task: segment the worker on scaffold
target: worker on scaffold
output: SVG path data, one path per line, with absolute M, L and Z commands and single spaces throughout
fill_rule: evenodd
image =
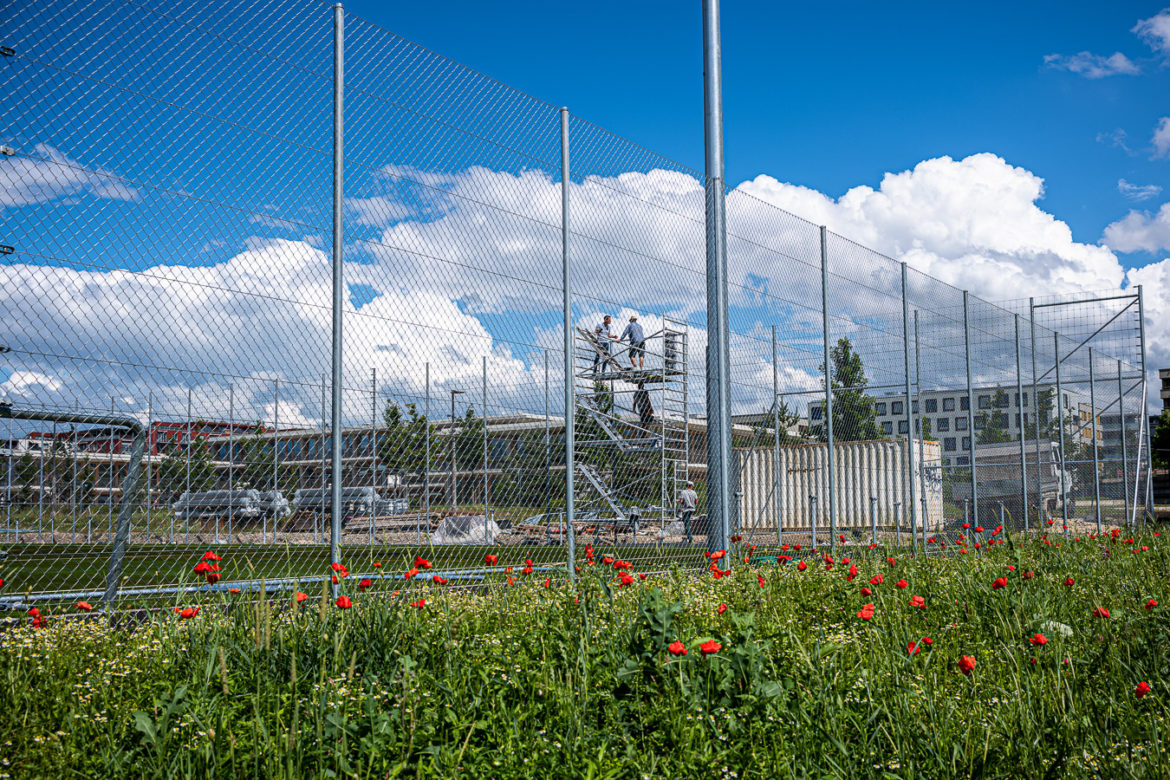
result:
M 595 353 L 593 361 L 593 372 L 597 375 L 598 363 L 602 364 L 601 374 L 606 375 L 608 368 L 609 357 L 611 353 L 611 342 L 616 339 L 612 332 L 610 315 L 604 315 L 602 322 L 594 330 L 595 337 L 602 351 Z
M 629 320 L 618 341 L 623 341 L 628 338 L 630 346 L 628 350 L 632 368 L 644 369 L 645 339 L 643 328 L 637 321 L 637 315 L 632 315 Z

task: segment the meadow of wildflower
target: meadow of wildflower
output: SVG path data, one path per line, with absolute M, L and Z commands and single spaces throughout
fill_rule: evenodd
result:
M 826 551 L 732 549 L 706 571 L 641 571 L 602 548 L 584 550 L 577 583 L 490 557 L 488 583 L 471 590 L 427 579 L 422 558 L 391 587 L 372 580 L 374 561 L 336 566 L 337 590 L 326 581 L 267 600 L 231 590 L 150 613 L 127 613 L 112 621 L 83 604 L 24 615 L 0 632 L 0 769 L 3 776 L 450 777 L 1170 777 L 1166 746 L 1170 660 L 1170 549 L 1156 528 L 1079 537 L 963 533 L 931 540 L 929 556 L 862 545 Z M 189 564 L 202 575 L 232 573 L 229 557 L 194 554 Z

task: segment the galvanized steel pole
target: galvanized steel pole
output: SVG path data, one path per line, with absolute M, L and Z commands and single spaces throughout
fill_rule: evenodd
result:
M 773 385 L 774 427 L 774 468 L 777 544 L 782 544 L 782 484 L 780 466 L 780 397 L 778 391 L 778 360 L 776 326 L 772 324 L 771 328 L 772 350 Z
M 482 357 L 482 405 L 481 414 L 483 422 L 483 442 L 483 483 L 482 487 L 485 525 L 488 518 L 488 441 L 487 420 L 488 416 L 487 409 L 487 363 L 486 356 Z
M 273 445 L 273 512 L 272 520 L 273 528 L 272 538 L 275 543 L 277 515 L 281 497 L 279 479 L 279 379 L 274 379 L 274 425 L 272 441 Z
M 908 271 L 907 266 L 904 261 L 901 265 L 901 284 L 903 320 L 904 371 L 906 403 L 905 408 L 907 423 L 907 504 L 910 518 L 912 548 L 916 547 L 917 533 L 917 517 L 915 497 L 915 480 L 914 437 L 915 433 L 910 365 L 910 336 L 908 292 Z
M 1023 526 L 1026 533 L 1029 529 L 1029 517 L 1026 470 L 1027 466 L 1025 438 L 1026 414 L 1023 396 L 1022 381 L 1021 350 L 1019 314 L 1014 314 L 1014 325 L 1016 376 L 1017 393 L 1016 398 L 1019 421 L 1018 426 L 1020 431 L 1019 446 L 1021 461 L 1021 489 Z
M 425 460 L 424 483 L 424 505 L 427 522 L 429 528 L 431 509 L 431 471 L 432 467 L 431 448 L 431 430 L 432 426 L 430 406 L 431 394 L 430 371 L 430 362 L 425 363 L 425 387 L 424 416 L 426 421 L 425 430 Z
M 971 494 L 971 504 L 974 517 L 974 524 L 979 524 L 978 490 L 975 457 L 974 400 L 971 360 L 969 308 L 969 291 L 963 290 L 963 312 L 964 334 L 965 360 L 968 407 L 967 411 L 970 472 Z
M 1146 433 L 1146 478 L 1145 505 L 1147 516 L 1153 519 L 1154 513 L 1152 476 L 1153 474 L 1152 451 L 1152 427 L 1144 423 L 1148 417 L 1146 407 L 1148 397 L 1147 390 L 1146 340 L 1144 318 L 1144 296 L 1142 284 L 1137 286 L 1138 296 L 1139 338 L 1141 346 L 1142 406 L 1139 410 Z
M 333 134 L 332 237 L 333 300 L 332 309 L 332 396 L 331 417 L 332 437 L 331 458 L 332 462 L 330 510 L 331 520 L 331 562 L 340 563 L 340 546 L 342 519 L 342 421 L 343 313 L 344 297 L 343 216 L 344 44 L 344 11 L 341 3 L 334 3 L 333 8 Z
M 562 256 L 564 392 L 565 504 L 568 560 L 567 571 L 571 583 L 575 583 L 575 557 L 573 527 L 575 520 L 575 397 L 573 362 L 573 333 L 572 320 L 570 244 L 570 168 L 569 145 L 569 110 L 563 106 L 560 110 L 561 177 L 562 217 L 561 235 L 562 239 Z
M 1041 429 L 1039 400 L 1037 382 L 1038 380 L 1036 330 L 1034 298 L 1029 298 L 1030 342 L 1031 349 L 1032 379 L 1031 385 L 1033 418 L 1035 434 L 1035 453 L 1037 504 L 1038 521 L 1044 518 L 1045 511 L 1043 496 L 1043 480 L 1040 443 Z
M 1063 529 L 1066 535 L 1068 534 L 1068 513 L 1066 475 L 1067 464 L 1064 431 L 1063 412 L 1063 398 L 1060 365 L 1061 361 L 1059 347 L 1059 333 L 1053 332 L 1054 344 L 1056 382 L 1056 393 L 1055 404 L 1057 409 L 1059 445 L 1060 491 L 1060 498 L 1062 507 Z
M 1089 371 L 1091 431 L 1092 441 L 1095 507 L 1097 532 L 1101 534 L 1102 526 L 1100 484 L 1099 455 L 1097 431 L 1097 417 L 1098 413 L 1095 401 L 1095 373 L 1092 347 L 1088 347 Z
M 1123 473 L 1122 491 L 1125 510 L 1125 518 L 1130 518 L 1129 479 L 1127 443 L 1126 436 L 1126 427 L 1124 407 L 1124 400 L 1125 394 L 1123 383 L 1122 361 L 1117 359 L 1117 379 L 1119 398 L 1118 402 L 1119 408 L 1121 450 Z
M 827 471 L 828 501 L 830 525 L 830 548 L 835 551 L 836 535 L 835 453 L 834 448 L 832 373 L 830 338 L 830 317 L 827 298 L 828 278 L 827 226 L 820 226 L 820 235 L 822 286 L 822 314 L 825 405 L 824 414 L 827 448 Z M 816 534 L 814 529 L 813 536 L 813 547 L 816 548 Z
M 377 439 L 377 374 L 376 367 L 371 369 L 371 440 L 370 444 L 371 464 L 371 486 L 373 491 L 369 537 L 369 542 L 372 547 L 375 540 L 375 524 L 378 504 L 377 481 L 378 460 Z
M 728 531 L 732 509 L 730 391 L 729 336 L 722 110 L 720 19 L 719 0 L 703 0 L 703 43 L 705 132 L 707 317 L 708 337 L 706 364 L 707 376 L 708 550 L 712 552 L 728 548 Z

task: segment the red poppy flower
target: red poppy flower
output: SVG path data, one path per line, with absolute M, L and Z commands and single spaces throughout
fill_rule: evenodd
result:
M 686 655 L 688 652 L 684 644 L 677 640 L 668 645 L 667 649 L 672 655 L 679 656 Z
M 507 577 L 506 578 L 506 584 L 509 586 L 513 585 L 515 581 L 514 577 L 509 576 Z
M 484 561 L 486 565 L 492 566 L 496 565 L 498 561 L 498 557 L 493 554 L 486 554 L 484 557 Z
M 872 585 L 881 585 L 884 581 L 883 575 L 880 573 L 870 579 L 869 582 Z
M 1135 697 L 1140 699 L 1150 692 L 1151 687 L 1146 681 L 1142 681 L 1135 687 Z
M 1007 581 L 1005 577 L 1000 577 L 995 580 L 992 586 L 994 590 L 997 590 L 1006 587 Z
M 921 648 L 919 647 L 919 643 L 911 641 L 907 646 L 907 651 L 909 656 L 913 656 L 919 653 Z
M 742 535 L 734 535 L 730 537 L 729 541 L 733 543 L 736 543 L 742 540 Z
M 922 637 L 924 638 L 920 641 L 925 645 L 929 646 L 933 645 L 933 641 L 931 638 L 927 637 Z
M 968 522 L 964 522 L 961 527 L 965 530 L 970 528 L 971 526 L 972 525 Z
M 1037 646 L 1041 646 L 1047 643 L 1048 641 L 1047 637 L 1040 633 L 1036 633 L 1028 640 L 1032 645 Z
M 2 589 L 4 587 L 5 581 L 3 578 L 0 578 L 0 589 Z
M 535 571 L 531 565 L 526 565 L 520 572 L 525 575 L 530 575 Z
M 414 566 L 420 569 L 427 569 L 431 568 L 431 563 L 425 559 L 420 556 L 416 556 L 414 563 Z
M 700 645 L 700 649 L 704 655 L 708 655 L 716 653 L 722 649 L 722 645 L 714 640 L 710 640 Z
M 41 615 L 41 611 L 36 607 L 28 609 L 27 614 L 33 617 L 37 617 Z
M 802 572 L 807 569 L 807 564 L 802 560 L 798 562 L 797 569 Z
M 615 559 L 610 556 L 606 555 L 602 557 L 601 561 L 603 565 L 611 565 Z
M 544 588 L 549 588 L 551 583 L 551 578 L 547 578 L 542 583 Z M 629 584 L 624 581 L 626 577 L 623 577 L 623 584 Z M 633 581 L 631 576 L 630 581 L 631 582 Z
M 781 550 L 783 551 L 787 551 L 791 548 L 789 544 L 782 544 L 781 546 Z
M 726 555 L 727 551 L 725 550 L 719 550 L 710 554 L 710 559 L 714 561 L 722 559 Z
M 1011 571 L 1015 571 L 1016 567 L 1015 566 L 1011 564 L 1007 564 L 1006 566 L 1007 570 Z
M 405 573 L 404 578 L 409 580 L 413 578 L 420 573 L 418 567 L 413 567 Z
M 973 530 L 977 533 L 983 533 L 984 529 L 982 526 L 976 526 Z
M 896 563 L 895 559 L 892 557 L 888 557 L 886 562 L 890 565 L 889 566 L 893 567 L 897 564 Z
M 765 584 L 765 578 L 761 575 L 757 575 L 757 579 L 759 587 L 763 588 Z
M 847 580 L 851 581 L 858 575 L 859 571 L 856 565 L 851 565 L 848 573 Z
M 436 575 L 432 577 L 432 583 L 439 585 L 444 585 L 448 584 L 449 580 L 441 576 Z
M 1150 598 L 1145 605 L 1146 610 L 1151 610 L 1158 606 L 1158 602 L 1154 599 Z
M 376 568 L 381 568 L 383 564 L 380 562 L 375 562 L 371 565 Z
M 1022 579 L 1029 580 L 1034 578 L 1034 574 L 1031 570 L 1025 572 L 1021 575 Z
M 331 567 L 332 571 L 337 572 L 342 572 L 345 568 L 342 563 L 337 562 L 333 562 L 335 563 L 331 563 Z
M 963 655 L 958 662 L 959 670 L 965 675 L 969 676 L 975 667 L 976 665 L 976 660 L 973 656 Z
M 359 590 L 363 591 L 371 587 L 373 583 L 371 579 L 367 578 L 363 578 L 358 584 Z
M 85 601 L 79 601 L 74 605 L 77 609 L 83 612 L 89 612 L 93 609 L 92 605 Z
M 212 569 L 211 564 L 205 562 L 201 562 L 194 567 L 194 573 L 199 574 L 205 574 L 213 570 Z
M 338 575 L 332 575 L 331 580 L 333 585 L 335 585 L 339 584 L 339 580 L 337 576 Z
M 1104 619 L 1110 618 L 1110 612 L 1105 608 L 1101 607 L 1097 607 L 1092 611 L 1093 616 Z
M 426 605 L 426 599 L 419 599 L 419 600 L 410 604 L 410 606 L 420 609 L 424 608 Z
M 342 595 L 336 601 L 336 606 L 341 609 L 346 609 L 351 608 L 353 604 L 352 600 L 348 596 Z
M 181 619 L 191 619 L 198 615 L 202 607 L 197 606 L 195 607 L 187 607 L 180 610 L 179 613 Z
M 908 583 L 905 579 L 901 579 L 896 583 L 896 587 L 900 589 L 904 589 L 908 587 Z
M 799 544 L 795 544 L 793 549 L 797 550 L 795 551 L 800 551 L 801 549 L 801 545 Z
M 638 577 L 642 580 L 646 580 L 649 574 L 645 573 L 639 573 Z
M 295 593 L 294 600 L 295 598 L 296 603 L 302 603 L 309 598 L 308 594 L 299 591 Z
M 221 579 L 222 575 L 216 572 L 210 572 L 205 575 L 206 582 L 209 584 L 215 584 Z
M 222 558 L 212 551 L 208 551 L 202 556 L 201 560 L 208 561 L 221 561 Z
M 856 613 L 857 617 L 867 621 L 871 619 L 875 613 L 874 603 L 868 603 L 862 606 L 862 610 Z
M 723 614 L 728 608 L 725 603 L 721 603 L 717 609 L 717 614 Z
M 860 590 L 861 595 L 865 596 L 869 596 L 873 593 L 870 588 L 863 586 Z
M 233 588 L 229 588 L 229 593 L 234 594 L 232 595 L 237 595 L 241 593 L 241 589 L 237 587 L 231 587 Z
M 918 595 L 913 595 L 909 603 L 911 607 L 915 607 L 921 609 L 925 609 L 925 603 L 924 598 Z
M 1074 580 L 1072 577 L 1068 577 L 1064 580 L 1063 584 L 1070 587 L 1074 585 Z

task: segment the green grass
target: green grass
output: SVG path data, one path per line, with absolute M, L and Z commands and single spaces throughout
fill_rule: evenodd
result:
M 419 777 L 1168 777 L 1170 673 L 1170 544 L 1152 532 L 1129 543 L 1119 539 L 1019 540 L 966 554 L 913 559 L 883 550 L 852 550 L 859 576 L 850 582 L 847 563 L 753 567 L 740 563 L 722 580 L 675 571 L 621 586 L 612 567 L 585 564 L 577 589 L 520 575 L 511 587 L 498 572 L 486 593 L 413 584 L 400 595 L 357 591 L 353 575 L 341 583 L 355 607 L 339 610 L 321 585 L 299 609 L 285 597 L 264 603 L 219 593 L 190 621 L 166 611 L 130 629 L 96 619 L 64 619 L 65 607 L 48 610 L 48 626 L 35 629 L 28 619 L 0 635 L 0 771 L 16 776 Z M 934 643 L 911 657 L 906 646 L 925 637 Z M 243 550 L 228 550 L 221 565 L 234 569 Z M 968 677 L 957 666 L 962 655 L 976 660 Z M 871 621 L 856 616 L 864 603 L 875 604 Z M 710 639 L 722 645 L 712 656 L 699 650 Z M 1153 690 L 1139 700 L 1134 688 L 1144 680 Z M 674 657 L 667 647 L 678 640 L 688 653 Z M 1027 640 L 1039 631 L 1049 639 L 1040 647 Z M 909 606 L 913 595 L 924 597 L 926 609 Z M 1108 619 L 1093 616 L 1096 606 L 1110 610 Z

